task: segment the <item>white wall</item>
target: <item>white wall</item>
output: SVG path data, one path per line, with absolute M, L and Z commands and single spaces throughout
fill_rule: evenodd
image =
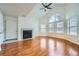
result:
M 42 12 L 41 10 L 40 12 L 40 9 L 41 5 L 39 4 L 37 4 L 31 11 L 28 15 L 24 16 L 19 16 L 18 19 L 18 38 L 19 40 L 22 39 L 22 29 L 33 29 L 33 36 L 39 33 L 39 23 L 40 17 L 44 15 Z
M 17 17 L 9 16 L 5 16 L 6 24 L 6 40 L 13 39 L 17 39 L 17 31 L 16 33 L 17 29 L 17 22 L 18 18 Z
M 76 15 L 79 15 L 79 4 L 78 3 L 76 4 L 77 3 L 74 3 L 66 5 L 65 10 L 66 8 L 66 14 L 65 12 L 66 16 L 67 19 Z
M 3 23 L 3 15 L 1 11 L 0 12 L 0 51 L 1 49 L 1 45 L 3 42 L 4 38 L 4 34 Z

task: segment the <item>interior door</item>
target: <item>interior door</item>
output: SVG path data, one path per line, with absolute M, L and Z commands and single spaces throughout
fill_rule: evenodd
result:
M 6 17 L 6 40 L 12 40 L 17 39 L 17 19 L 13 17 Z

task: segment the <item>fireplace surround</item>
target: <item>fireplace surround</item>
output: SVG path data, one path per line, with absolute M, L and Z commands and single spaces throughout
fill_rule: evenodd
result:
M 23 39 L 32 38 L 32 30 L 23 30 Z

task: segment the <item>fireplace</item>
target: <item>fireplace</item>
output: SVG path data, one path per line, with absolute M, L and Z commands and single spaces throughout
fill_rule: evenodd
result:
M 23 30 L 23 39 L 32 38 L 32 30 Z

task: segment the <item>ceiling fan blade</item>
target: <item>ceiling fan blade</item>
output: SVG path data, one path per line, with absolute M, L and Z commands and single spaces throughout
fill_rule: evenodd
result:
M 51 5 L 53 3 L 51 3 L 47 5 L 47 7 Z
M 51 9 L 53 8 L 47 7 L 47 9 Z
M 46 7 L 43 3 L 41 4 L 45 7 Z

